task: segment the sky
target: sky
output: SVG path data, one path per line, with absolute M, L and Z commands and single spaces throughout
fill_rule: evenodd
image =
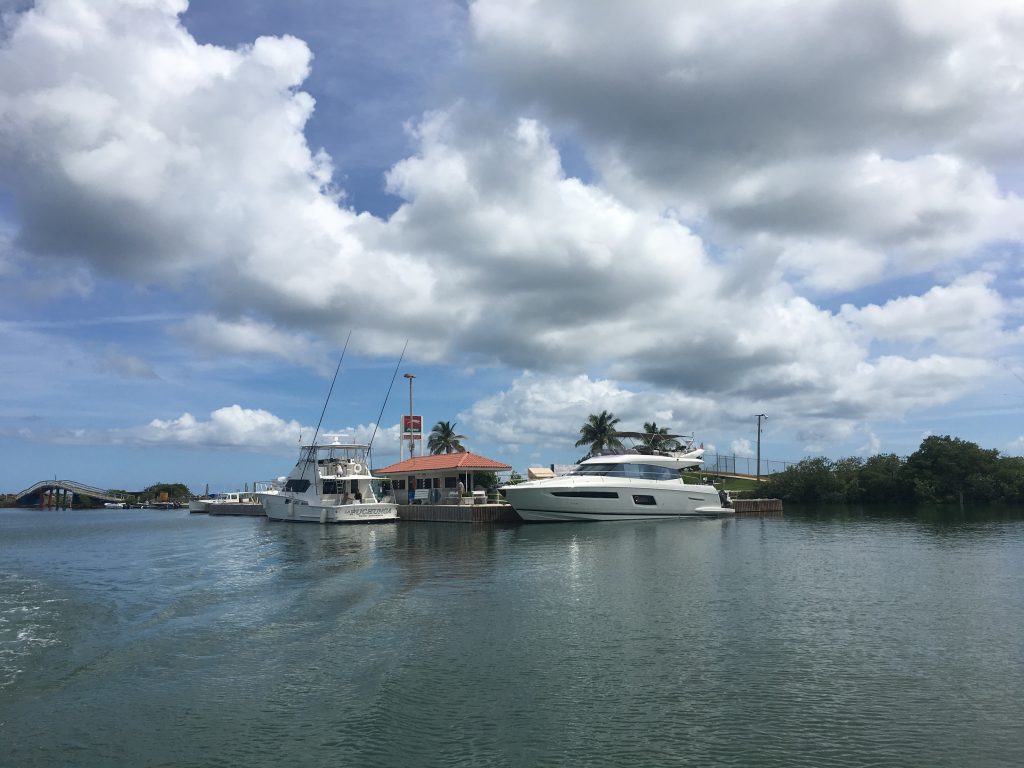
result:
M 952 435 L 1011 456 L 1024 453 L 1024 4 L 1012 0 L 846 0 L 609 1 L 449 0 L 0 0 L 0 492 L 16 492 L 52 475 L 110 489 L 180 481 L 195 490 L 230 490 L 286 473 L 324 414 L 322 430 L 371 439 L 377 467 L 399 459 L 398 420 L 408 409 L 411 372 L 414 408 L 426 424 L 453 421 L 467 448 L 519 469 L 577 460 L 579 429 L 589 414 L 609 409 L 629 431 L 652 420 L 724 454 L 753 456 L 763 413 L 762 457 L 778 461 L 914 452 L 927 435 Z

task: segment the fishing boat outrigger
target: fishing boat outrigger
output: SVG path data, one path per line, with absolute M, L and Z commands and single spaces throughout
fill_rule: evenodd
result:
M 324 436 L 334 438 L 329 443 L 305 445 L 300 450 L 299 460 L 286 478 L 282 489 L 256 493 L 269 520 L 328 523 L 370 522 L 396 520 L 398 516 L 398 508 L 393 498 L 381 491 L 381 481 L 370 474 L 369 445 L 352 442 L 341 442 L 339 436 Z

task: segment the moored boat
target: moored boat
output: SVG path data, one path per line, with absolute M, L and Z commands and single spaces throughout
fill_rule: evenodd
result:
M 727 493 L 709 485 L 685 482 L 681 472 L 699 468 L 703 462 L 703 449 L 688 446 L 679 450 L 632 449 L 595 455 L 576 465 L 566 474 L 502 487 L 502 491 L 519 516 L 525 521 L 542 522 L 635 520 L 726 517 L 734 514 Z
M 336 436 L 332 442 L 302 446 L 298 461 L 287 477 L 282 488 L 257 492 L 257 496 L 269 520 L 329 523 L 367 522 L 397 520 L 398 508 L 393 498 L 382 495 L 380 481 L 371 475 L 368 459 L 368 445 L 360 443 L 340 442 Z

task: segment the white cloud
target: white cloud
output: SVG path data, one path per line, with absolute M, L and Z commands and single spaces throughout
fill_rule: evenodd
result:
M 1011 0 L 973 5 L 970 22 L 948 5 L 934 16 L 927 2 L 826 2 L 807 7 L 780 0 L 752 5 L 742 0 L 708 3 L 653 0 L 621 6 L 576 2 L 523 4 L 509 0 L 478 0 L 471 9 L 479 60 L 506 99 L 575 131 L 606 185 L 632 204 L 673 206 L 734 247 L 754 248 L 815 291 L 851 290 L 899 274 L 915 274 L 967 259 L 988 242 L 1023 236 L 1020 198 L 999 188 L 991 161 L 1018 166 L 1024 144 L 1017 126 L 1024 121 L 1024 8 Z
M 171 420 L 154 419 L 147 426 L 121 432 L 122 437 L 138 443 L 147 444 L 199 445 L 204 446 L 262 448 L 283 448 L 289 445 L 297 446 L 302 427 L 298 422 L 292 421 L 287 422 L 261 409 L 246 409 L 236 404 L 213 411 L 208 421 L 199 421 L 189 412 Z
M 508 445 L 565 443 L 589 412 L 606 407 L 638 425 L 651 418 L 693 425 L 740 422 L 764 410 L 803 429 L 808 447 L 855 435 L 863 422 L 951 401 L 989 372 L 993 353 L 1022 343 L 1009 325 L 1016 309 L 1001 281 L 1018 260 L 990 258 L 993 241 L 1022 239 L 1021 200 L 1001 187 L 1000 159 L 1020 156 L 1022 47 L 1017 26 L 995 19 L 1021 19 L 1016 6 L 986 3 L 961 26 L 947 8 L 932 19 L 919 3 L 725 3 L 529 4 L 479 0 L 470 9 L 492 113 L 472 98 L 449 104 L 410 124 L 411 153 L 387 173 L 388 190 L 405 201 L 387 221 L 346 207 L 327 154 L 309 148 L 304 131 L 315 104 L 301 89 L 312 64 L 307 44 L 292 37 L 265 37 L 235 50 L 200 44 L 177 21 L 183 2 L 50 0 L 21 15 L 0 49 L 0 171 L 22 214 L 14 247 L 55 272 L 157 283 L 190 294 L 197 314 L 176 328 L 177 337 L 208 355 L 262 355 L 329 373 L 329 354 L 354 326 L 354 350 L 376 355 L 396 353 L 407 338 L 415 360 L 535 370 L 467 410 L 466 421 Z M 168 444 L 229 444 L 290 428 L 265 411 L 227 410 L 204 422 L 185 415 L 124 436 Z M 597 177 L 589 183 L 566 174 L 553 132 L 582 148 Z M 884 291 L 833 312 L 804 295 L 867 289 Z M 892 298 L 887 281 L 918 274 L 923 288 Z M 126 349 L 108 362 L 142 374 L 144 357 Z M 965 265 L 984 256 L 991 270 L 956 279 Z M 0 253 L 0 271 L 15 263 Z
M 203 315 L 190 318 L 173 328 L 171 332 L 188 341 L 207 356 L 217 358 L 235 358 L 241 361 L 275 358 L 310 368 L 328 377 L 334 369 L 335 364 L 328 359 L 326 345 L 306 333 L 288 333 L 271 324 L 260 322 L 252 318 L 242 318 L 234 320 L 223 320 L 212 315 Z
M 746 456 L 751 456 L 755 451 L 749 439 L 741 438 L 732 441 L 730 444 L 731 453 L 735 455 Z
M 859 308 L 848 304 L 841 307 L 840 316 L 852 324 L 865 338 L 919 344 L 932 341 L 937 348 L 965 354 L 978 354 L 1008 346 L 1013 340 L 1002 326 L 1009 313 L 1006 303 L 1000 294 L 991 287 L 993 274 L 975 273 L 958 278 L 948 286 L 936 286 L 920 296 L 909 296 L 891 300 L 883 305 L 872 304 Z
M 676 391 L 631 390 L 611 380 L 593 379 L 586 375 L 563 377 L 526 372 L 516 379 L 507 390 L 478 401 L 458 417 L 480 435 L 485 435 L 489 441 L 511 448 L 518 446 L 569 449 L 579 436 L 579 429 L 590 414 L 608 410 L 621 420 L 616 427 L 624 431 L 640 431 L 645 422 L 652 421 L 683 433 L 700 432 L 720 410 L 713 400 Z
M 882 444 L 880 438 L 872 431 L 868 429 L 866 437 L 866 442 L 856 451 L 860 454 L 868 456 L 874 456 L 880 453 Z
M 252 453 L 297 454 L 301 440 L 304 445 L 314 439 L 315 427 L 301 424 L 294 420 L 285 420 L 265 410 L 246 408 L 236 404 L 213 410 L 205 420 L 187 412 L 170 419 L 155 418 L 146 424 L 133 427 L 101 430 L 74 429 L 44 432 L 23 428 L 21 434 L 26 439 L 48 443 L 86 445 L 124 445 L 146 448 L 164 447 L 234 449 Z M 399 428 L 398 424 L 379 428 L 371 423 L 337 428 L 323 428 L 317 437 L 318 444 L 337 437 L 367 444 L 372 443 L 374 454 L 382 458 L 398 454 Z

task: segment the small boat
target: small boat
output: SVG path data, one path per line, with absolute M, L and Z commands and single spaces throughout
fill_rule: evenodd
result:
M 208 504 L 213 500 L 214 496 L 206 496 L 201 498 L 196 498 L 189 501 L 188 508 L 190 513 L 208 513 Z
M 215 498 L 209 500 L 206 505 L 206 512 L 213 516 L 222 515 L 245 516 L 261 516 L 265 514 L 260 500 L 253 494 L 240 492 L 219 493 Z
M 106 502 L 103 506 L 109 509 L 122 509 L 126 508 L 126 504 L 123 502 Z
M 264 516 L 265 512 L 261 503 L 255 492 L 251 493 L 247 491 L 241 492 L 236 491 L 210 495 L 199 499 L 194 499 L 189 502 L 189 513 L 205 513 L 215 516 Z M 272 490 L 276 481 L 269 481 L 258 485 L 268 492 Z
M 703 448 L 694 448 L 692 442 L 676 450 L 658 451 L 643 447 L 599 453 L 576 465 L 567 474 L 505 486 L 501 490 L 518 515 L 525 521 L 542 522 L 630 520 L 646 520 L 676 518 L 709 518 L 730 516 L 734 513 L 727 493 L 708 485 L 684 482 L 682 471 L 696 469 L 703 464 Z M 638 433 L 619 433 L 618 436 L 631 437 Z
M 380 480 L 371 475 L 368 460 L 368 444 L 341 441 L 334 435 L 332 442 L 302 446 L 297 463 L 286 478 L 282 488 L 260 491 L 256 494 L 269 520 L 328 523 L 371 522 L 397 520 L 399 508 L 393 498 L 382 494 Z

